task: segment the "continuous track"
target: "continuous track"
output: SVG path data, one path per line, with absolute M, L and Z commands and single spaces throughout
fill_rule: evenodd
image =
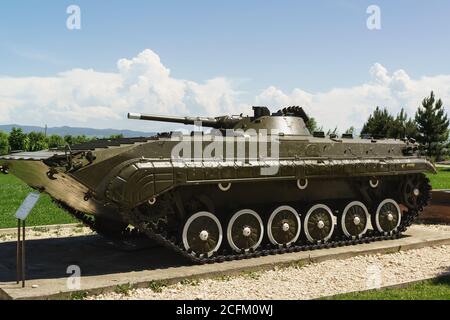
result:
M 101 235 L 117 240 L 125 240 L 133 238 L 138 236 L 139 232 L 134 228 L 124 227 L 122 228 L 121 226 L 117 227 L 117 224 L 111 226 L 111 222 L 108 224 L 100 224 L 98 220 L 96 220 L 94 216 L 86 214 L 82 212 L 75 210 L 71 207 L 60 201 L 54 200 L 55 203 L 66 211 L 78 220 L 95 232 Z

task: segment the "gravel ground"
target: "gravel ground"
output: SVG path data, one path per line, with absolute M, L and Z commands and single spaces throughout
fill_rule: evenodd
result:
M 240 276 L 194 281 L 187 281 L 166 287 L 155 284 L 152 289 L 140 289 L 130 290 L 125 293 L 110 293 L 86 298 L 89 299 L 226 299 L 247 300 L 270 299 L 310 299 L 342 293 L 364 290 L 380 286 L 385 286 L 433 277 L 445 272 L 450 272 L 450 246 L 440 246 L 400 252 L 386 255 L 360 256 L 342 260 L 333 260 L 301 266 L 296 266 L 280 268 L 276 267 L 268 271 L 244 273 Z M 95 234 L 88 228 L 77 224 L 77 226 L 56 228 L 38 227 L 33 227 L 27 230 L 27 239 L 54 238 Z M 415 228 L 432 229 L 450 232 L 450 225 L 416 225 Z M 15 241 L 17 236 L 16 231 L 12 229 L 5 234 L 0 234 L 0 242 Z
M 363 290 L 433 277 L 446 272 L 450 272 L 450 246 L 437 246 L 395 253 L 386 255 L 360 256 L 342 260 L 333 260 L 301 266 L 278 268 L 268 271 L 247 273 L 236 277 L 225 277 L 221 279 L 209 279 L 197 281 L 188 281 L 165 287 L 153 286 L 153 289 L 134 289 L 124 293 L 110 293 L 86 298 L 89 299 L 188 299 L 226 299 L 247 300 L 270 299 L 311 299 L 343 293 Z M 450 232 L 450 226 L 440 225 L 419 225 L 418 228 L 435 229 Z
M 95 233 L 91 229 L 82 225 L 77 225 L 75 226 L 52 227 L 40 226 L 27 228 L 26 233 L 26 239 L 35 239 L 56 238 L 60 238 L 73 236 L 77 236 L 90 235 Z M 17 230 L 13 228 L 9 229 L 0 235 L 0 242 L 17 241 Z
M 414 224 L 414 227 L 417 228 L 422 228 L 425 230 L 432 230 L 445 231 L 450 232 L 450 225 L 442 224 L 431 225 L 429 224 Z

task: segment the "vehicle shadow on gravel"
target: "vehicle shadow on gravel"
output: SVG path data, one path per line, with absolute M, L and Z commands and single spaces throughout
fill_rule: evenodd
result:
M 83 276 L 89 276 L 131 272 L 136 271 L 160 269 L 190 265 L 186 261 L 168 250 L 157 246 L 149 242 L 143 243 L 144 239 L 138 243 L 132 245 L 124 243 L 115 243 L 97 235 L 76 237 L 30 240 L 26 240 L 26 279 L 50 279 L 67 277 L 67 268 L 72 265 L 76 265 L 80 267 Z M 0 243 L 0 282 L 10 282 L 16 280 L 16 241 Z

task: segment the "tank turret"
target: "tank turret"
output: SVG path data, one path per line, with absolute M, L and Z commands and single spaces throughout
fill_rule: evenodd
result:
M 269 133 L 272 131 L 286 135 L 311 135 L 306 125 L 309 119 L 301 107 L 291 107 L 282 109 L 275 113 L 271 113 L 267 107 L 253 106 L 254 116 L 231 116 L 209 117 L 186 117 L 168 116 L 152 115 L 133 113 L 128 113 L 128 119 L 178 123 L 189 125 L 200 124 L 204 127 L 208 127 L 223 130 L 230 129 L 239 130 L 237 129 L 246 130 L 253 129 L 257 131 L 264 129 Z

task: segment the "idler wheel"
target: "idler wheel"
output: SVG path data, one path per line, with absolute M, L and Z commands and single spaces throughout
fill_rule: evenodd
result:
M 303 228 L 308 241 L 312 243 L 320 242 L 324 242 L 330 239 L 332 235 L 334 230 L 334 226 L 333 215 L 331 209 L 327 206 L 323 204 L 317 204 L 312 207 L 308 212 L 305 217 Z
M 280 246 L 286 246 L 288 247 L 292 244 L 296 242 L 300 234 L 301 228 L 301 223 L 299 215 L 297 211 L 293 208 L 289 206 L 280 206 L 273 211 L 269 218 L 267 226 L 267 231 L 269 240 L 272 244 Z
M 244 209 L 235 213 L 230 220 L 227 229 L 227 237 L 230 247 L 237 252 L 245 251 L 246 252 L 258 248 L 262 241 L 264 232 L 264 228 L 261 217 L 254 211 L 250 209 Z
M 211 213 L 206 211 L 202 211 L 196 213 L 189 217 L 184 226 L 182 234 L 183 245 L 185 249 L 195 255 L 202 257 L 210 257 L 217 251 L 221 245 L 223 237 L 222 227 L 217 217 Z
M 357 201 L 353 201 L 346 206 L 343 211 L 340 222 L 342 231 L 345 236 L 353 238 L 361 237 L 367 232 L 370 218 L 367 208 L 362 202 Z
M 384 199 L 379 205 L 376 211 L 375 218 L 375 225 L 374 225 L 379 232 L 387 233 L 395 231 L 401 223 L 401 210 L 399 206 L 395 200 L 391 199 Z

